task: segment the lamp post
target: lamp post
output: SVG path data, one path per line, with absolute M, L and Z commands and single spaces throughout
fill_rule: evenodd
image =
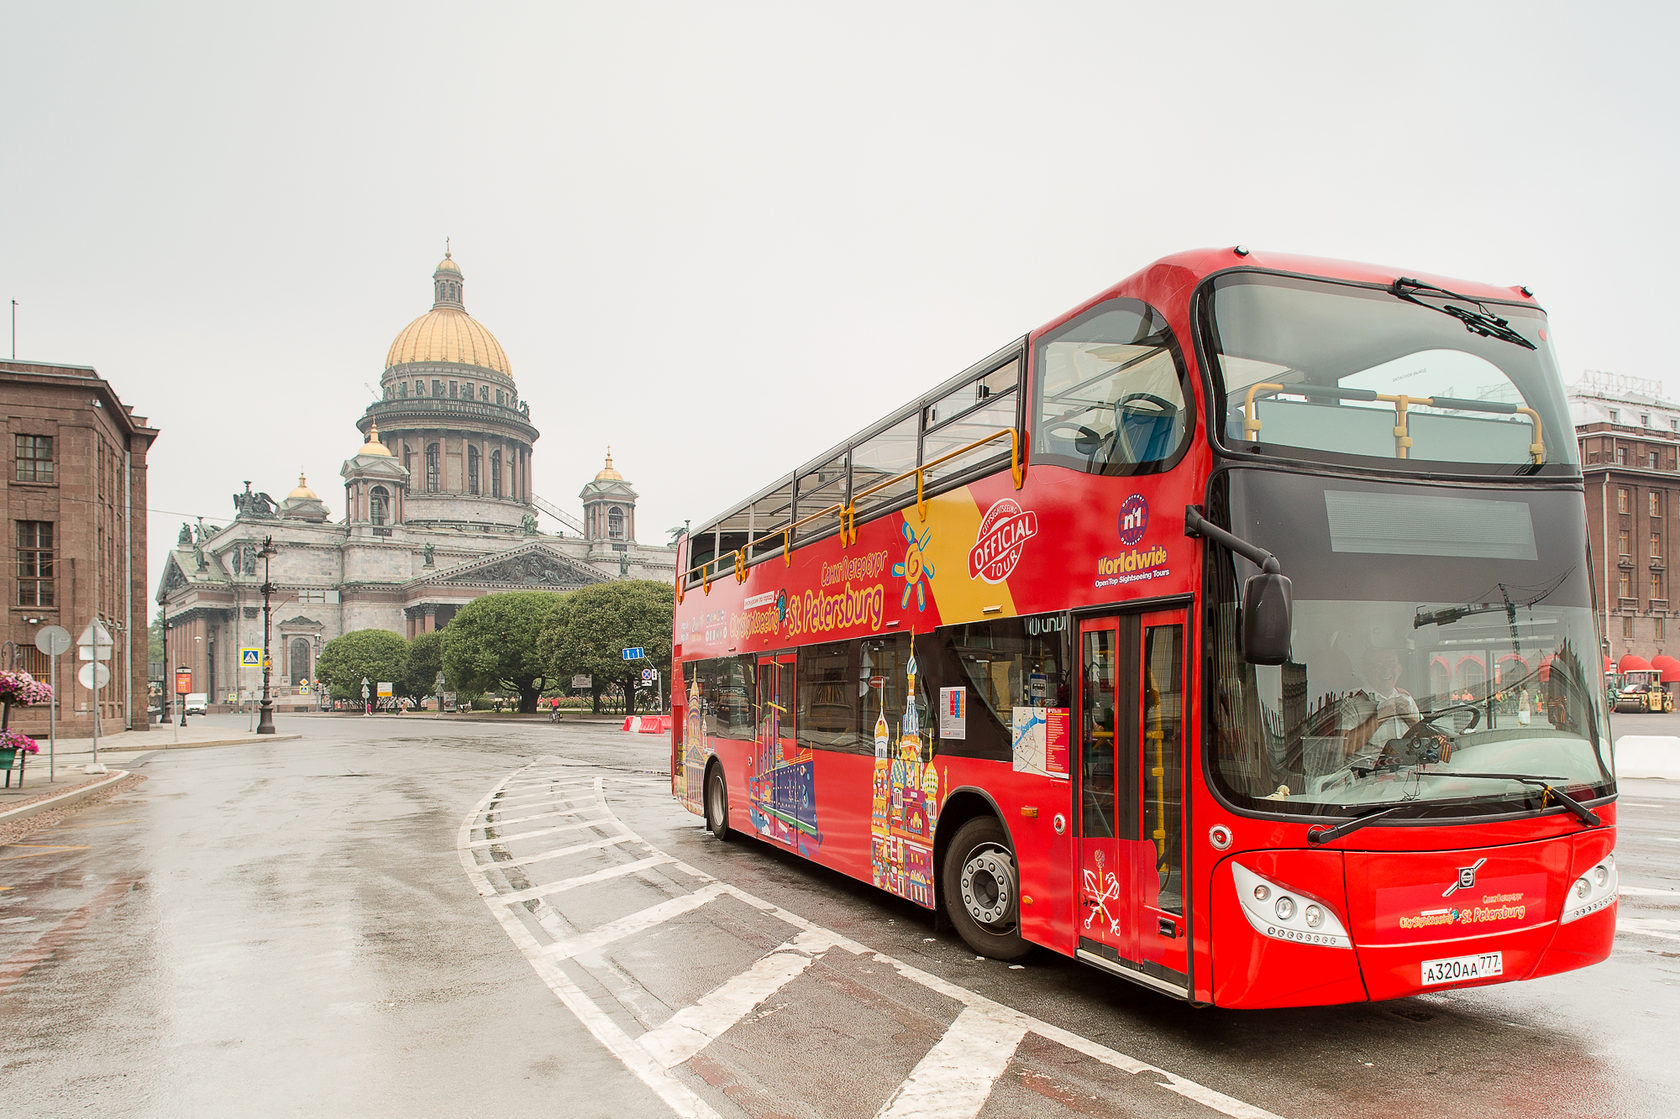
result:
M 263 671 L 260 716 L 256 734 L 276 734 L 273 718 L 273 702 L 270 688 L 271 676 L 271 662 L 269 651 L 271 632 L 271 598 L 274 588 L 269 575 L 270 558 L 278 553 L 273 544 L 273 537 L 265 537 L 262 549 L 258 553 L 264 564 L 264 581 L 262 585 L 264 630 L 263 647 Z
M 437 711 L 434 717 L 440 719 L 443 712 L 443 695 L 445 684 L 445 680 L 444 673 L 440 670 L 437 674 L 435 681 L 435 689 L 437 697 Z
M 171 627 L 167 613 L 167 604 L 162 611 L 161 624 L 163 640 L 163 662 L 164 684 L 160 702 L 160 725 L 168 725 L 171 720 L 171 710 L 170 699 L 173 688 L 171 673 L 172 660 L 169 654 L 170 643 L 169 638 Z

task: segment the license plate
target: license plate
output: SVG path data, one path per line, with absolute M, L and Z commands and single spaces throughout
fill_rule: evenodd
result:
M 1421 981 L 1423 986 L 1487 978 L 1501 975 L 1503 970 L 1502 952 L 1486 953 L 1427 961 L 1422 964 Z

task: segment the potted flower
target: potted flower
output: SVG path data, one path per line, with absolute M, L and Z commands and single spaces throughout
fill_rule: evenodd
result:
M 6 773 L 6 786 L 10 785 L 10 773 L 15 764 L 18 769 L 20 787 L 23 779 L 24 763 L 29 755 L 38 753 L 38 743 L 31 737 L 9 729 L 10 712 L 13 705 L 28 706 L 51 702 L 53 696 L 52 687 L 35 680 L 28 672 L 20 670 L 0 670 L 0 770 Z
M 19 785 L 22 785 L 25 762 L 28 756 L 39 752 L 39 746 L 36 740 L 18 731 L 7 729 L 0 731 L 0 771 L 5 773 L 5 785 L 9 787 L 11 782 L 11 772 L 15 764 L 18 771 Z

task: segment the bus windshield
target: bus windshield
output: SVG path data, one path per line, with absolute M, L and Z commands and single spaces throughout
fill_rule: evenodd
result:
M 1485 774 L 1522 775 L 1596 797 L 1614 789 L 1578 494 L 1385 486 L 1245 470 L 1229 476 L 1229 507 L 1237 532 L 1274 549 L 1294 585 L 1292 658 L 1280 666 L 1249 665 L 1239 649 L 1237 588 L 1246 574 L 1226 553 L 1211 552 L 1210 587 L 1220 599 L 1210 612 L 1215 648 L 1213 778 L 1223 794 L 1243 807 L 1271 813 L 1357 815 L 1382 805 L 1415 803 L 1423 815 L 1476 815 L 1532 808 L 1538 787 Z
M 1235 272 L 1213 278 L 1202 301 L 1202 331 L 1212 360 L 1220 440 L 1235 450 L 1318 460 L 1355 457 L 1431 469 L 1447 463 L 1500 472 L 1531 472 L 1541 466 L 1577 468 L 1576 446 L 1541 310 L 1530 305 L 1480 302 L 1419 284 L 1405 291 L 1260 273 Z

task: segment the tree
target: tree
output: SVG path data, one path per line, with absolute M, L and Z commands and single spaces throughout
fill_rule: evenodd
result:
M 163 663 L 166 657 L 163 625 L 165 617 L 164 607 L 160 605 L 155 618 L 148 628 L 148 661 L 156 663 Z M 165 665 L 164 670 L 165 676 L 170 672 L 170 666 Z
M 436 692 L 436 680 L 442 668 L 442 652 L 444 631 L 430 631 L 419 634 L 409 642 L 405 667 L 399 687 L 401 693 L 417 701 Z
M 633 703 L 643 667 L 659 668 L 664 681 L 669 681 L 674 593 L 670 583 L 631 580 L 598 584 L 567 593 L 563 611 L 541 637 L 543 656 L 561 676 L 584 674 L 592 675 L 595 710 L 599 712 L 600 693 L 609 681 L 620 682 Z M 647 657 L 641 661 L 624 661 L 624 648 L 643 647 Z
M 371 695 L 373 685 L 384 680 L 395 683 L 401 679 L 408 656 L 408 642 L 395 633 L 380 629 L 364 629 L 345 634 L 328 642 L 323 649 L 316 666 L 317 679 L 329 684 L 334 699 L 360 699 L 363 678 L 369 682 Z
M 516 591 L 489 594 L 464 605 L 443 631 L 442 664 L 445 674 L 459 689 L 474 693 L 495 690 L 518 691 L 520 712 L 535 713 L 538 697 L 553 675 L 537 644 L 540 634 L 553 623 L 561 609 L 562 595 L 539 591 Z

